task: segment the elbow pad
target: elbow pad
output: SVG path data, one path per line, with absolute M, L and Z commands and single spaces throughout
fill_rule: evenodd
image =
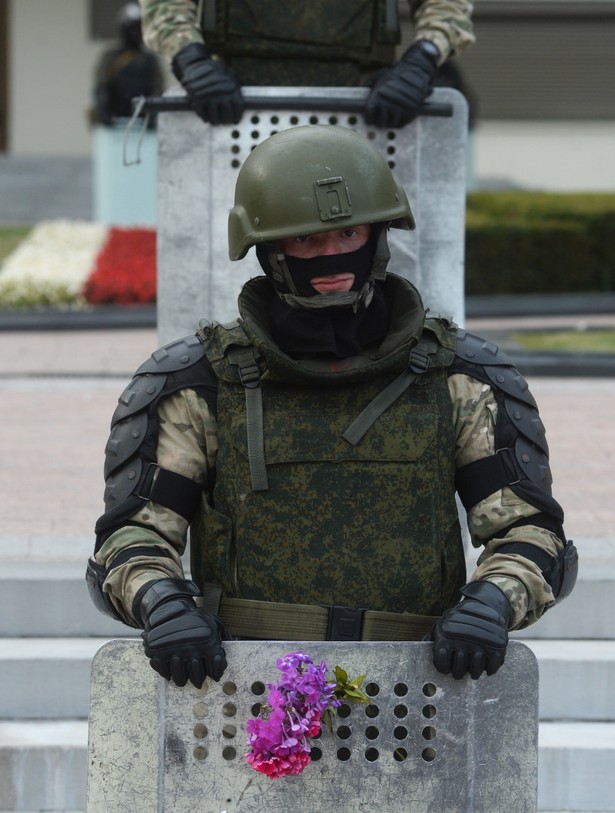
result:
M 100 612 L 123 623 L 129 623 L 119 613 L 104 588 L 105 579 L 110 571 L 134 558 L 144 556 L 150 558 L 158 557 L 167 558 L 169 553 L 160 548 L 149 546 L 131 546 L 119 552 L 114 558 L 108 568 L 101 565 L 92 557 L 88 560 L 85 577 L 91 600 Z
M 502 544 L 497 550 L 497 554 L 506 554 L 519 555 L 531 561 L 539 568 L 544 579 L 551 588 L 556 604 L 570 595 L 576 583 L 578 574 L 578 551 L 572 540 L 567 540 L 563 548 L 556 556 L 552 556 L 537 546 L 526 542 L 514 542 Z
M 94 558 L 90 558 L 87 564 L 85 577 L 90 597 L 97 610 L 105 615 L 126 624 L 124 619 L 117 611 L 106 592 L 104 592 L 103 587 L 106 576 L 106 569 L 97 563 Z

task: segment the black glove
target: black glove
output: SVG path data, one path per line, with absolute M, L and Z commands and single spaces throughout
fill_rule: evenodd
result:
M 475 680 L 485 671 L 487 675 L 494 675 L 504 662 L 508 638 L 508 629 L 514 615 L 513 610 L 503 591 L 494 584 L 487 581 L 478 581 L 467 584 L 461 591 L 465 598 L 446 612 L 435 625 L 430 637 L 434 642 L 433 661 L 437 670 L 444 674 L 451 673 L 455 679 L 461 679 L 467 672 Z
M 229 637 L 219 619 L 196 606 L 193 597 L 200 594 L 197 585 L 187 580 L 169 578 L 157 580 L 145 585 L 145 590 L 136 597 L 133 613 L 141 622 L 145 630 L 142 634 L 145 652 L 153 669 L 168 680 L 172 680 L 178 686 L 184 686 L 189 679 L 193 685 L 200 689 L 206 677 L 219 681 L 227 665 L 221 641 Z
M 192 43 L 180 50 L 172 60 L 173 73 L 183 86 L 195 111 L 203 120 L 212 124 L 229 124 L 239 122 L 244 112 L 244 103 L 240 86 L 234 74 L 222 63 L 212 59 L 206 46 L 200 43 Z
M 436 46 L 428 40 L 419 40 L 410 47 L 399 61 L 391 68 L 382 72 L 377 79 L 366 103 L 365 112 L 365 122 L 380 127 L 403 127 L 415 118 L 422 103 L 431 91 L 438 71 L 439 52 Z

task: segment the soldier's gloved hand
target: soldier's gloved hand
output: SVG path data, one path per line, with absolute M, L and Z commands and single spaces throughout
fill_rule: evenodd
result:
M 220 619 L 196 606 L 193 596 L 199 595 L 198 587 L 191 581 L 168 578 L 154 581 L 145 586 L 145 590 L 137 599 L 133 611 L 136 618 L 140 619 L 144 627 L 142 635 L 145 652 L 153 669 L 168 680 L 172 680 L 177 686 L 184 686 L 188 681 L 200 689 L 207 676 L 218 682 L 227 666 L 222 640 L 229 638 Z
M 178 52 L 172 60 L 173 73 L 183 86 L 195 111 L 203 120 L 212 124 L 229 124 L 239 122 L 244 112 L 244 102 L 239 84 L 233 72 L 220 62 L 213 59 L 205 45 L 200 43 L 191 43 Z
M 410 47 L 399 61 L 391 68 L 382 72 L 378 78 L 368 98 L 365 108 L 365 121 L 379 127 L 403 127 L 415 118 L 422 103 L 432 90 L 434 81 L 438 71 L 439 52 L 436 46 L 428 40 L 419 40 Z
M 456 679 L 460 679 L 467 673 L 475 680 L 484 672 L 488 675 L 494 675 L 504 662 L 508 639 L 508 630 L 514 614 L 512 607 L 505 595 L 496 585 L 487 581 L 478 581 L 467 584 L 460 592 L 465 596 L 460 602 L 445 612 L 435 625 L 431 635 L 434 644 L 433 661 L 437 670 L 444 674 L 451 674 Z

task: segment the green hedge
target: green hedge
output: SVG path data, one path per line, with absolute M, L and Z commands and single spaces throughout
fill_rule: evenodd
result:
M 472 192 L 468 194 L 466 222 L 466 293 L 470 295 L 520 293 L 615 291 L 615 194 L 565 194 L 516 191 L 495 192 Z

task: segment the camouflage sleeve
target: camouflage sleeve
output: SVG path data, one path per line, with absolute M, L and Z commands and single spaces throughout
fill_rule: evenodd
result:
M 170 64 L 175 54 L 191 43 L 204 43 L 201 28 L 197 20 L 197 0 L 139 0 L 142 12 L 142 29 L 144 42 L 153 51 L 164 57 Z
M 441 63 L 451 57 L 458 56 L 467 48 L 474 43 L 475 39 L 471 17 L 474 5 L 473 0 L 409 0 L 411 17 L 414 25 L 414 41 L 421 39 L 427 39 L 433 42 L 438 48 L 441 54 Z
M 142 508 L 130 518 L 129 523 L 109 536 L 96 555 L 97 562 L 109 570 L 104 586 L 114 605 L 131 626 L 138 625 L 129 612 L 140 586 L 156 578 L 185 578 L 181 558 L 186 546 L 188 523 L 184 518 L 169 509 L 150 501 L 144 503 Z M 207 482 L 208 473 L 214 470 L 217 451 L 217 440 L 215 420 L 203 398 L 193 391 L 185 389 L 162 400 L 158 408 L 159 434 L 157 449 L 157 461 L 161 467 L 171 470 L 203 485 Z M 163 556 L 136 556 L 113 568 L 113 561 L 119 552 L 135 546 L 153 547 L 163 552 Z
M 485 579 L 494 582 L 507 594 L 515 612 L 513 629 L 522 628 L 536 621 L 554 601 L 552 591 L 535 564 L 522 556 L 498 553 L 498 547 L 511 542 L 524 542 L 533 544 L 553 556 L 562 549 L 562 542 L 556 535 L 545 529 L 531 524 L 510 528 L 518 519 L 528 519 L 539 510 L 516 496 L 510 488 L 504 487 L 470 509 L 467 518 L 472 542 L 475 547 L 485 546 L 478 560 L 478 567 L 472 576 L 473 580 Z M 464 375 L 449 376 L 449 390 L 451 394 L 457 441 L 456 452 L 456 464 L 457 468 L 495 453 L 494 443 L 497 404 L 490 386 Z

